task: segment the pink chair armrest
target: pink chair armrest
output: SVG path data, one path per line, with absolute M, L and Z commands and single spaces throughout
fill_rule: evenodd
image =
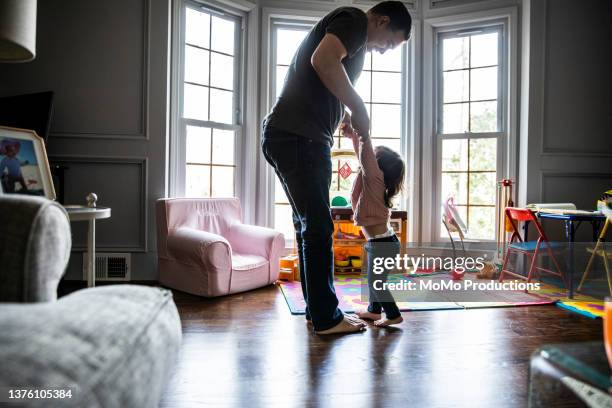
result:
M 207 265 L 213 265 L 218 268 L 227 268 L 231 269 L 231 247 L 227 240 L 222 236 L 208 232 L 185 227 L 181 227 L 170 232 L 167 240 L 168 254 L 173 258 L 186 263 L 193 263 Z
M 263 227 L 236 223 L 231 226 L 228 238 L 234 252 L 244 254 L 258 255 L 266 258 L 269 262 L 269 270 L 268 283 L 273 283 L 278 279 L 279 271 L 279 260 L 284 248 L 285 242 L 283 234 L 271 229 Z
M 231 226 L 228 238 L 233 250 L 238 253 L 257 255 L 270 259 L 270 254 L 278 248 L 284 247 L 284 238 L 283 234 L 272 229 L 258 226 L 236 223 Z

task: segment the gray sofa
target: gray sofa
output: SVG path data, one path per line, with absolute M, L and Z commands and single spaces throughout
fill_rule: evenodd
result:
M 170 292 L 165 289 L 133 285 L 117 285 L 81 290 L 56 300 L 56 289 L 67 264 L 70 248 L 70 226 L 65 212 L 60 205 L 42 198 L 0 195 L 0 393 L 6 393 L 7 388 L 71 388 L 71 399 L 55 400 L 27 400 L 10 406 L 131 407 L 156 407 L 180 348 L 181 331 L 178 313 Z M 5 402 L 7 395 L 0 395 L 0 406 Z
M 51 301 L 57 298 L 57 285 L 63 275 L 70 256 L 71 242 L 70 226 L 66 212 L 61 205 L 41 197 L 33 197 L 17 195 L 0 195 L 0 302 L 26 302 Z

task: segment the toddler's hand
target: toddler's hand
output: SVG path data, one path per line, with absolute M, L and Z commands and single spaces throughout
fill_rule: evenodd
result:
M 341 135 L 351 139 L 355 139 L 358 135 L 354 128 L 353 128 L 349 122 L 347 122 L 343 121 L 340 126 L 340 131 Z

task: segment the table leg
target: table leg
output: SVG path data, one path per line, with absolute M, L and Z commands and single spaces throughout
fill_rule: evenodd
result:
M 88 287 L 95 287 L 95 219 L 91 219 L 93 220 L 89 220 L 88 235 L 88 255 L 87 260 L 88 264 L 87 271 L 87 283 Z
M 400 234 L 401 232 L 400 242 L 401 246 L 400 251 L 400 255 L 402 256 L 406 253 L 407 235 L 407 220 L 402 220 L 401 223 L 401 229 Z
M 599 220 L 594 220 L 596 221 L 591 221 L 592 227 L 592 234 L 593 242 L 597 242 L 601 225 L 601 221 Z
M 565 223 L 565 229 L 566 235 L 568 242 L 568 251 L 569 251 L 567 264 L 568 278 L 568 298 L 573 299 L 573 286 L 574 264 L 574 250 L 575 230 L 575 226 L 572 220 L 566 220 Z

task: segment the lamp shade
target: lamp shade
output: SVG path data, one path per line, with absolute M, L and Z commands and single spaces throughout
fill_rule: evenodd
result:
M 37 0 L 0 0 L 0 62 L 26 62 L 35 59 L 36 31 Z

